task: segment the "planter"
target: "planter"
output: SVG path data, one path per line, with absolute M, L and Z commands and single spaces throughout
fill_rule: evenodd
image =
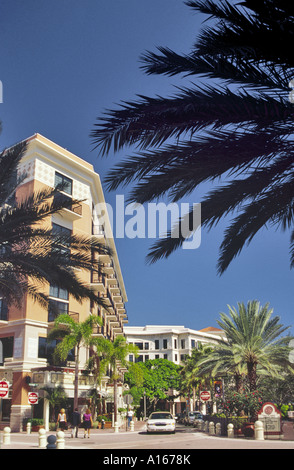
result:
M 245 437 L 253 437 L 254 435 L 254 423 L 245 423 L 242 427 L 242 433 L 243 433 Z
M 234 429 L 234 435 L 239 436 L 243 435 L 242 429 L 240 428 L 238 429 Z

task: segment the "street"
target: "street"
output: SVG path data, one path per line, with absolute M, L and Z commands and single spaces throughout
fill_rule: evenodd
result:
M 177 425 L 175 434 L 146 434 L 144 422 L 139 424 L 134 432 L 122 430 L 118 433 L 114 433 L 113 429 L 107 430 L 91 430 L 90 438 L 83 439 L 83 430 L 81 430 L 78 438 L 70 438 L 70 431 L 65 431 L 65 449 L 69 450 L 76 449 L 94 449 L 99 451 L 99 461 L 104 455 L 103 451 L 107 451 L 105 455 L 108 455 L 110 450 L 124 451 L 124 456 L 126 451 L 131 451 L 162 449 L 168 450 L 171 454 L 178 449 L 184 455 L 191 450 L 232 449 L 294 449 L 294 441 L 278 440 L 271 440 L 257 441 L 253 439 L 236 438 L 232 439 L 225 437 L 215 437 L 198 431 L 192 427 L 186 427 L 183 425 Z M 29 435 L 25 433 L 11 433 L 11 443 L 8 445 L 1 444 L 1 450 L 13 449 L 42 450 L 38 448 L 38 433 L 33 433 Z M 51 434 L 55 434 L 55 432 L 47 433 L 47 437 Z

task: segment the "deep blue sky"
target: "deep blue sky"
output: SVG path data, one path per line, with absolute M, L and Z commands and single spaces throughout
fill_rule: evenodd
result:
M 96 119 L 106 108 L 110 108 L 121 101 L 134 99 L 136 94 L 157 95 L 170 95 L 175 92 L 173 84 L 189 84 L 184 79 L 148 76 L 140 70 L 139 56 L 146 50 L 155 50 L 156 46 L 167 46 L 179 52 L 188 52 L 196 39 L 203 19 L 178 0 L 2 0 L 0 6 L 0 54 L 1 60 L 0 79 L 3 85 L 3 101 L 0 105 L 0 115 L 3 125 L 0 141 L 3 148 L 38 132 L 93 164 L 102 179 L 108 170 L 121 157 L 116 155 L 101 159 L 93 149 L 89 135 Z M 293 325 L 293 272 L 289 267 L 289 234 L 264 229 L 232 264 L 222 277 L 217 276 L 216 267 L 219 245 L 222 239 L 224 224 L 209 233 L 203 231 L 201 246 L 196 250 L 179 250 L 167 260 L 148 266 L 144 258 L 153 240 L 117 239 L 116 244 L 129 300 L 127 307 L 130 325 L 160 324 L 181 325 L 195 329 L 216 326 L 220 311 L 227 312 L 227 304 L 233 305 L 256 298 L 263 304 L 268 301 L 284 325 Z M 113 204 L 115 195 L 104 190 L 106 200 Z M 196 193 L 190 202 L 200 202 L 200 194 Z M 119 190 L 117 194 L 126 194 L 126 190 Z M 126 154 L 132 154 L 129 148 Z

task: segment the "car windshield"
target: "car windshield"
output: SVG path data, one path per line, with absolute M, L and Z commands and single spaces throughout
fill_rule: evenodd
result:
M 169 413 L 152 413 L 149 418 L 150 419 L 173 419 L 172 415 Z

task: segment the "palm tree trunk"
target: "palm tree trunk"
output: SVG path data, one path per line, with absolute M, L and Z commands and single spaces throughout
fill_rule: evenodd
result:
M 257 379 L 256 368 L 256 363 L 248 362 L 247 365 L 248 375 L 249 387 L 250 391 L 255 391 L 257 387 L 256 384 Z
M 242 375 L 237 373 L 234 375 L 235 381 L 236 391 L 239 393 L 241 393 L 242 386 L 243 385 L 242 376 Z
M 75 370 L 74 389 L 74 409 L 78 407 L 78 394 L 79 396 L 78 389 L 79 370 L 79 346 L 77 346 L 76 353 Z

